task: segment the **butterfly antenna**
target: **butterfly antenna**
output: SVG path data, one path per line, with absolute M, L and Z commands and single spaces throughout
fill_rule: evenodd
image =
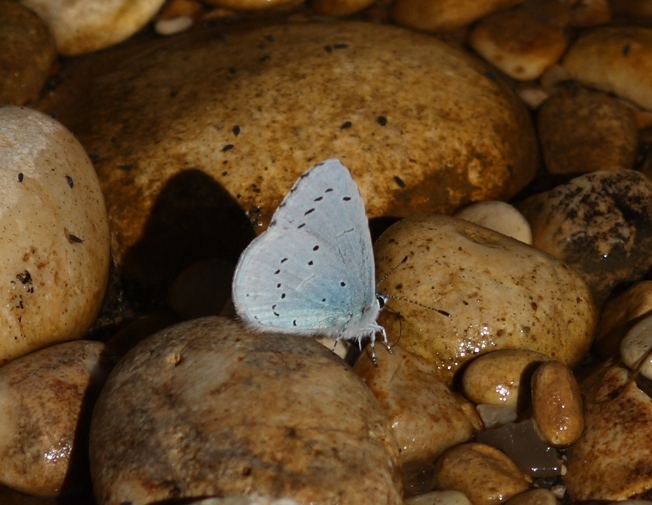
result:
M 401 266 L 407 262 L 409 256 L 405 256 L 401 261 L 386 274 L 385 274 L 381 280 L 377 282 L 377 286 L 378 286 L 384 282 L 388 277 L 398 270 Z
M 400 296 L 396 295 L 384 295 L 389 299 L 393 298 L 413 304 L 426 309 L 434 311 L 440 314 L 450 318 L 452 316 L 449 312 L 429 306 L 425 304 Z M 385 280 L 403 265 L 407 262 L 409 257 L 405 256 L 401 261 L 386 274 L 383 277 L 377 284 L 378 285 L 382 284 Z

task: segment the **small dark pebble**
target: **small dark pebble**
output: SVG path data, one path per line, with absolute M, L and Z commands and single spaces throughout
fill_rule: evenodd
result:
M 22 172 L 18 174 L 18 182 L 22 183 L 24 179 L 24 175 Z
M 72 243 L 83 243 L 83 240 L 75 235 L 71 234 L 69 234 L 68 237 L 69 242 Z
M 435 468 L 433 464 L 424 460 L 417 460 L 407 462 L 403 464 L 401 470 L 404 489 L 404 497 L 408 497 L 426 493 L 434 489 L 435 485 Z
M 235 147 L 234 146 L 233 144 L 226 144 L 222 149 L 223 152 L 226 152 L 231 150 Z
M 622 53 L 624 56 L 628 56 L 630 52 L 631 48 L 631 46 L 630 44 L 626 44 L 623 48 Z
M 352 125 L 353 124 L 349 121 L 345 121 L 340 127 L 342 130 L 349 129 Z
M 494 82 L 497 82 L 497 75 L 492 71 L 487 71 L 485 74 L 488 78 Z
M 67 175 L 65 177 L 70 188 L 72 189 L 74 186 L 74 181 L 72 177 Z
M 101 156 L 99 154 L 95 153 L 91 153 L 89 156 L 91 160 L 91 161 L 96 162 L 100 160 L 101 158 Z
M 508 172 L 509 170 L 510 175 L 514 175 L 515 174 L 515 170 L 513 166 L 514 165 L 508 164 L 507 166 Z
M 387 118 L 386 117 L 381 115 L 382 116 L 378 116 L 376 120 L 379 125 L 382 126 L 386 126 L 387 122 Z
M 333 48 L 331 46 L 327 45 L 328 46 L 324 46 L 324 49 L 327 51 L 325 52 L 331 53 L 333 52 Z
M 240 134 L 241 128 L 237 125 L 235 125 L 232 130 L 233 134 L 236 136 L 238 136 Z
M 229 72 L 232 74 L 237 74 L 238 70 L 236 67 L 231 67 L 230 69 L 229 67 Z
M 399 177 L 398 176 L 394 176 L 394 181 L 396 182 L 399 187 L 404 188 L 406 185 L 404 181 Z
M 273 42 L 275 41 L 275 36 L 272 34 L 268 34 L 266 37 L 268 41 Z
M 334 48 L 337 49 L 345 49 L 349 47 L 348 44 L 344 43 L 336 43 L 338 44 L 334 44 Z

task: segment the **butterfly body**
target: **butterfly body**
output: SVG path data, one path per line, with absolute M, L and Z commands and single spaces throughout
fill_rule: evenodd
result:
M 244 323 L 254 329 L 307 336 L 323 336 L 359 342 L 368 336 L 374 342 L 376 333 L 380 333 L 386 341 L 385 329 L 376 322 L 385 298 L 376 294 L 372 244 L 362 197 L 347 168 L 335 159 L 329 159 L 309 169 L 295 184 L 275 213 L 267 230 L 254 240 L 242 254 L 235 271 L 233 286 L 233 300 L 237 314 Z

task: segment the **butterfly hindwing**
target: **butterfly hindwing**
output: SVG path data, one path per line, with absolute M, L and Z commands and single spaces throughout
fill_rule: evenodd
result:
M 328 160 L 307 171 L 297 182 L 275 213 L 268 229 L 251 243 L 242 255 L 236 269 L 233 287 L 233 297 L 236 310 L 243 320 L 253 326 L 292 333 L 312 334 L 319 333 L 337 335 L 349 321 L 358 319 L 375 301 L 374 267 L 371 241 L 364 205 L 358 189 L 349 172 L 338 160 Z

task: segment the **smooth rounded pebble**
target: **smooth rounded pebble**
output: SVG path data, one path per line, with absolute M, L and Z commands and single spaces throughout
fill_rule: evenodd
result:
M 53 34 L 59 54 L 74 55 L 96 51 L 121 42 L 131 36 L 151 20 L 162 5 L 165 0 L 106 0 L 98 1 L 40 0 L 21 0 L 21 3 L 38 14 L 49 26 Z
M 385 413 L 367 386 L 342 360 L 311 338 L 253 333 L 228 318 L 208 317 L 175 325 L 140 343 L 117 364 L 98 400 L 91 425 L 90 452 L 93 486 L 98 505 L 142 505 L 166 500 L 216 495 L 246 495 L 293 499 L 300 503 L 331 504 L 334 495 L 343 503 L 400 504 L 402 494 L 398 448 Z
M 233 496 L 232 497 L 218 498 L 211 498 L 196 500 L 198 501 L 184 502 L 185 503 L 195 505 L 300 505 L 299 503 L 293 500 L 284 498 L 278 499 L 263 497 Z
M 585 379 L 581 385 L 585 398 L 585 430 L 579 440 L 571 445 L 567 453 L 567 473 L 562 479 L 567 488 L 568 495 L 574 501 L 601 500 L 624 500 L 648 491 L 652 486 L 652 475 L 649 470 L 652 466 L 652 400 L 648 393 L 640 389 L 635 382 L 629 382 L 630 374 L 625 368 L 613 366 L 599 368 Z
M 523 3 L 525 0 L 491 0 L 480 2 L 469 0 L 464 1 L 456 0 L 396 0 L 393 5 L 391 15 L 393 20 L 400 25 L 421 30 L 436 31 L 451 31 L 469 25 L 475 21 L 493 12 Z
M 0 55 L 0 103 L 21 105 L 25 103 L 36 95 L 45 82 L 56 57 L 56 51 L 53 38 L 47 25 L 33 12 L 16 1 L 2 0 L 0 4 L 0 45 L 3 49 Z
M 620 345 L 620 353 L 623 363 L 631 370 L 640 370 L 640 374 L 652 381 L 652 356 L 649 351 L 652 351 L 652 315 L 649 315 L 642 319 L 627 332 Z
M 517 412 L 519 404 L 527 403 L 530 397 L 529 390 L 530 379 L 536 367 L 542 363 L 551 359 L 548 355 L 533 351 L 522 349 L 507 349 L 483 354 L 475 359 L 464 369 L 462 377 L 462 384 L 465 396 L 476 404 L 487 404 L 507 406 Z
M 601 90 L 627 99 L 648 110 L 652 110 L 652 88 L 650 84 L 650 75 L 652 75 L 652 29 L 648 28 L 619 26 L 596 28 L 574 43 L 568 51 L 562 62 L 570 77 L 589 87 Z
M 49 116 L 23 107 L 0 106 L 0 230 L 0 321 L 0 363 L 54 343 L 81 338 L 90 327 L 101 307 L 109 274 L 109 228 L 103 196 L 91 161 L 79 143 L 68 130 Z
M 471 505 L 471 503 L 467 497 L 462 492 L 451 490 L 445 491 L 434 491 L 417 496 L 411 497 L 404 500 L 403 505 Z
M 470 500 L 473 505 L 492 505 L 506 500 L 519 493 L 528 489 L 530 481 L 503 452 L 490 446 L 479 443 L 469 443 L 459 445 L 445 452 L 436 462 L 436 468 L 437 488 L 441 490 L 456 490 L 461 492 Z
M 533 179 L 538 152 L 531 118 L 515 94 L 501 82 L 492 80 L 486 65 L 434 37 L 391 26 L 357 22 L 287 24 L 225 33 L 218 29 L 182 35 L 133 56 L 96 81 L 91 102 L 73 118 L 87 151 L 98 156 L 96 167 L 104 189 L 112 225 L 114 255 L 124 274 L 146 285 L 165 286 L 188 265 L 202 257 L 220 257 L 234 263 L 254 233 L 261 232 L 298 176 L 318 161 L 336 156 L 350 169 L 363 195 L 369 218 L 433 212 L 448 213 L 471 201 L 508 198 Z
M 531 225 L 533 234 L 533 246 L 554 256 L 575 269 L 590 286 L 597 304 L 602 305 L 613 288 L 620 284 L 639 280 L 652 265 L 652 257 L 649 253 L 652 243 L 652 186 L 641 173 L 631 170 L 593 172 L 577 177 L 548 191 L 533 196 L 520 203 L 519 207 Z
M 290 3 L 297 0 L 204 0 L 208 4 L 231 9 L 252 10 L 265 9 Z
M 617 170 L 633 168 L 638 148 L 638 129 L 631 108 L 604 93 L 578 88 L 573 88 L 554 95 L 544 102 L 539 109 L 537 123 L 544 158 L 548 172 L 554 174 L 578 174 L 602 170 Z
M 335 16 L 347 16 L 353 14 L 373 5 L 376 0 L 310 0 L 310 7 L 317 12 L 324 15 Z
M 581 394 L 573 372 L 565 365 L 557 361 L 549 361 L 540 365 L 533 374 L 531 383 L 532 397 L 532 416 L 539 435 L 545 442 L 555 446 L 566 446 L 571 444 L 579 438 L 584 428 L 584 419 Z
M 558 505 L 559 503 L 555 495 L 547 489 L 540 488 L 538 489 L 532 489 L 519 494 L 513 497 L 506 502 L 506 505 Z
M 567 38 L 562 29 L 556 27 L 534 15 L 530 10 L 520 9 L 502 10 L 482 18 L 470 31 L 467 42 L 473 50 L 486 60 L 512 78 L 525 81 L 539 78 L 546 69 L 557 63 L 565 51 L 568 43 Z
M 619 353 L 620 343 L 627 332 L 641 319 L 652 312 L 652 281 L 645 280 L 635 284 L 617 296 L 607 301 L 601 313 L 595 345 L 596 349 L 602 357 L 614 356 Z
M 356 363 L 354 369 L 362 378 L 377 398 L 387 413 L 400 449 L 400 461 L 404 463 L 414 460 L 434 460 L 437 456 L 450 447 L 469 440 L 473 435 L 473 427 L 448 387 L 441 381 L 439 371 L 435 365 L 395 345 L 390 354 L 385 347 L 377 346 L 376 352 L 378 366 L 373 364 L 368 346 Z
M 561 262 L 527 245 L 495 232 L 453 217 L 432 215 L 407 218 L 391 226 L 375 243 L 377 279 L 382 279 L 377 290 L 391 296 L 379 319 L 386 329 L 391 341 L 400 340 L 401 347 L 438 364 L 445 382 L 450 381 L 455 371 L 472 358 L 492 351 L 504 349 L 521 349 L 539 352 L 572 366 L 583 358 L 590 345 L 595 327 L 596 313 L 588 288 L 576 272 Z M 449 312 L 449 317 L 440 314 L 433 309 Z
M 532 240 L 532 234 L 529 224 L 523 215 L 513 206 L 505 202 L 493 200 L 478 202 L 463 208 L 455 213 L 454 216 L 498 232 L 527 244 L 531 244 Z
M 55 496 L 72 490 L 85 482 L 88 463 L 87 459 L 88 427 L 94 402 L 113 364 L 113 360 L 105 345 L 99 342 L 76 341 L 56 345 L 30 354 L 0 367 L 0 483 L 30 495 L 41 496 Z

